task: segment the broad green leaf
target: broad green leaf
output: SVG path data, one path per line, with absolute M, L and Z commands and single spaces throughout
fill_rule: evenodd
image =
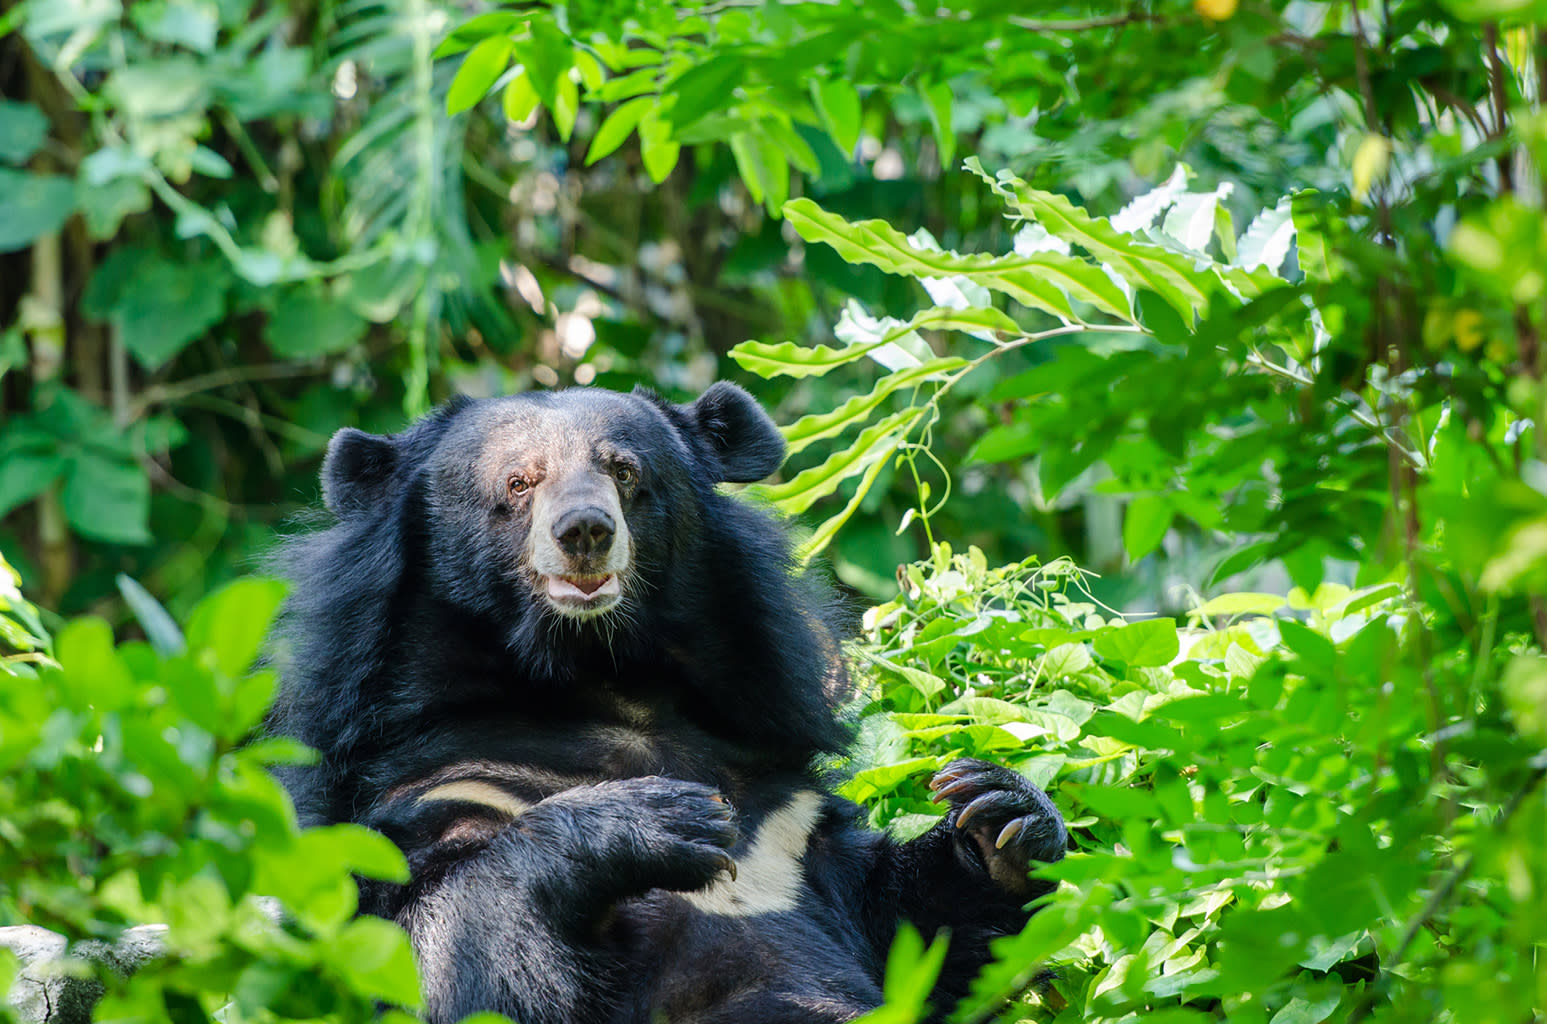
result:
M 308 282 L 287 288 L 276 300 L 263 329 L 264 338 L 273 354 L 287 359 L 306 358 L 341 352 L 353 347 L 364 335 L 369 323 L 347 305 L 329 295 L 321 282 Z
M 531 79 L 524 68 L 509 79 L 503 92 L 502 101 L 502 108 L 506 118 L 513 122 L 524 122 L 538 106 L 540 98 L 532 86 Z
M 735 102 L 734 92 L 746 73 L 747 60 L 739 54 L 720 54 L 693 65 L 667 83 L 661 94 L 663 101 L 670 96 L 674 101 L 664 115 L 673 127 L 675 138 L 679 132 L 715 110 L 721 109 Z
M 65 692 L 72 707 L 78 710 L 90 706 L 100 711 L 115 711 L 127 706 L 134 700 L 135 688 L 132 674 L 114 647 L 112 631 L 107 622 L 97 617 L 85 617 L 71 621 L 55 637 L 55 654 L 65 678 Z
M 927 381 L 940 380 L 953 371 L 961 369 L 968 365 L 965 359 L 951 357 L 934 360 L 886 375 L 866 394 L 851 397 L 838 407 L 827 412 L 810 414 L 781 429 L 787 443 L 787 455 L 793 455 L 816 441 L 839 434 L 851 425 L 864 421 L 888 396 L 902 388 L 916 386 Z
M 555 126 L 562 141 L 568 142 L 573 131 L 579 108 L 579 84 L 566 73 L 557 80 L 552 111 Z
M 883 672 L 893 675 L 910 685 L 926 698 L 934 696 L 944 691 L 946 686 L 945 682 L 937 677 L 908 665 L 862 652 L 862 656 L 872 665 Z
M 655 104 L 655 99 L 648 97 L 639 97 L 623 103 L 610 112 L 596 131 L 586 158 L 586 165 L 591 164 L 615 151 L 635 128 L 643 114 Z
M 902 436 L 925 413 L 923 408 L 909 408 L 886 417 L 861 432 L 852 445 L 829 456 L 821 465 L 802 471 L 789 481 L 775 485 L 757 485 L 747 489 L 762 499 L 774 504 L 786 514 L 795 515 L 805 511 L 818 500 L 832 493 L 846 480 L 863 472 L 893 452 Z
M 68 465 L 65 457 L 53 451 L 14 451 L 0 459 L 0 517 L 38 496 L 63 474 Z
M 25 163 L 42 145 L 47 136 L 48 118 L 34 105 L 0 98 L 0 163 L 19 165 Z
M 1337 1008 L 1342 998 L 1342 993 L 1335 991 L 1309 1002 L 1298 996 L 1291 998 L 1271 1019 L 1269 1024 L 1320 1024 L 1328 1019 Z
M 463 52 L 493 36 L 513 34 L 521 28 L 525 20 L 520 13 L 513 11 L 492 11 L 475 16 L 449 34 L 434 50 L 433 57 L 437 59 Z
M 508 67 L 513 50 L 513 44 L 509 36 L 495 35 L 484 39 L 471 48 L 468 52 L 452 81 L 446 97 L 446 113 L 453 116 L 470 109 L 481 101 Z
M 1040 309 L 1068 319 L 1074 318 L 1070 297 L 1092 304 L 1099 310 L 1132 322 L 1127 297 L 1098 266 L 1051 250 L 1028 255 L 1000 256 L 919 250 L 908 242 L 906 236 L 883 221 L 875 220 L 852 223 L 822 209 L 809 199 L 801 198 L 785 204 L 784 213 L 805 240 L 831 245 L 846 261 L 873 265 L 886 272 L 911 277 L 961 277 L 1010 297 L 1030 308 Z
M 789 183 L 789 166 L 779 148 L 758 127 L 751 130 L 738 132 L 730 137 L 729 144 L 743 182 L 755 200 L 766 204 L 771 211 L 777 212 L 788 199 Z
M 670 138 L 670 125 L 658 117 L 657 108 L 651 107 L 640 120 L 638 130 L 641 142 L 641 157 L 648 176 L 658 185 L 670 175 L 676 164 L 680 153 L 680 145 Z
M 61 494 L 61 504 L 72 529 L 86 537 L 107 543 L 133 545 L 149 544 L 153 539 L 148 529 L 150 486 L 145 471 L 135 462 L 105 456 L 93 450 L 84 450 L 72 459 Z
M 24 249 L 40 236 L 59 231 L 76 206 L 75 184 L 69 179 L 58 175 L 40 175 L 0 168 L 0 253 Z
M 145 369 L 157 370 L 222 318 L 226 312 L 225 293 L 231 281 L 224 265 L 212 262 L 174 263 L 153 257 L 131 269 L 127 284 L 116 292 L 108 316 L 119 328 L 126 348 Z
M 573 50 L 568 39 L 549 18 L 539 17 L 530 21 L 530 38 L 515 42 L 515 55 L 524 67 L 532 87 L 547 108 L 552 112 L 556 105 L 559 80 L 566 75 L 573 63 Z
M 839 78 L 817 80 L 813 83 L 812 90 L 816 106 L 829 133 L 845 156 L 852 158 L 859 139 L 862 109 L 859 94 L 849 81 Z
M 133 5 L 129 10 L 136 23 L 147 38 L 176 46 L 180 46 L 201 54 L 207 54 L 214 50 L 220 22 L 220 12 L 214 0 L 172 0 L 162 3 L 142 3 Z
M 1283 607 L 1286 600 L 1282 597 L 1270 593 L 1228 593 L 1211 599 L 1187 614 L 1192 618 L 1231 618 L 1243 615 L 1269 615 Z
M 349 922 L 334 941 L 334 952 L 341 967 L 361 990 L 391 1004 L 413 1008 L 421 1006 L 423 1000 L 415 958 L 406 933 L 396 923 L 375 917 L 361 916 Z
M 98 185 L 90 185 L 78 179 L 76 193 L 79 208 L 93 240 L 104 241 L 113 237 L 127 216 L 148 211 L 152 204 L 151 192 L 143 181 L 134 178 L 117 177 Z
M 1164 495 L 1142 495 L 1132 500 L 1126 509 L 1123 527 L 1124 546 L 1131 561 L 1137 561 L 1157 548 L 1169 530 L 1175 514 L 1175 509 L 1170 499 Z
M 1122 662 L 1132 667 L 1163 667 L 1178 655 L 1180 647 L 1175 621 L 1169 618 L 1157 618 L 1134 622 L 1098 635 L 1093 642 L 1096 653 L 1103 658 Z
M 203 599 L 194 609 L 187 626 L 186 640 L 189 652 L 211 651 L 217 668 L 226 676 L 234 678 L 244 675 L 252 665 L 260 650 L 264 638 L 285 594 L 286 586 L 282 581 L 259 578 L 245 578 L 229 584 Z

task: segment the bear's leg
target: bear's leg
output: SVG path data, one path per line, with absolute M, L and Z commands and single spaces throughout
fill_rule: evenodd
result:
M 658 778 L 641 778 L 577 787 L 539 801 L 472 854 L 438 865 L 421 854 L 410 857 L 421 869 L 390 905 L 367 908 L 394 918 L 409 932 L 419 961 L 430 1022 L 451 1022 L 478 1010 L 495 1010 L 526 1024 L 570 1024 L 605 1019 L 625 995 L 618 988 L 638 980 L 622 977 L 601 936 L 608 911 L 619 902 L 655 888 L 686 892 L 702 888 L 734 865 L 726 851 L 737 838 L 732 810 L 714 790 L 698 784 Z

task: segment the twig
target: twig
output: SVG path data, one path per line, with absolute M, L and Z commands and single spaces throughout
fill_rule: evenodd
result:
M 179 401 L 190 395 L 248 381 L 288 379 L 329 373 L 329 367 L 319 364 L 286 364 L 282 363 L 227 368 L 187 378 L 179 382 L 150 387 L 144 390 L 129 407 L 129 421 L 137 419 L 153 406 Z
M 1363 411 L 1345 397 L 1339 399 L 1345 410 L 1357 422 L 1376 432 L 1391 446 L 1399 452 L 1416 468 L 1427 468 L 1427 459 L 1420 451 L 1408 447 L 1404 440 L 1394 433 L 1394 428 L 1387 426 L 1370 414 Z M 1270 373 L 1303 386 L 1315 387 L 1315 379 L 1300 374 L 1289 368 L 1275 363 L 1254 352 L 1247 357 L 1246 362 Z

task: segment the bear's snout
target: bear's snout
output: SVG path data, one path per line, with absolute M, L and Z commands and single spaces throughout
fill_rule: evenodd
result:
M 571 511 L 561 516 L 552 527 L 553 536 L 561 551 L 573 558 L 585 560 L 605 558 L 611 547 L 616 530 L 614 518 L 604 509 L 594 506 L 589 506 Z

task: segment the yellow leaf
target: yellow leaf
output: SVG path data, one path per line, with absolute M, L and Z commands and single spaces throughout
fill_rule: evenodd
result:
M 1355 198 L 1361 201 L 1365 201 L 1374 182 L 1385 175 L 1391 155 L 1391 142 L 1383 136 L 1368 133 L 1361 141 L 1354 155 L 1352 169 L 1352 185 Z

